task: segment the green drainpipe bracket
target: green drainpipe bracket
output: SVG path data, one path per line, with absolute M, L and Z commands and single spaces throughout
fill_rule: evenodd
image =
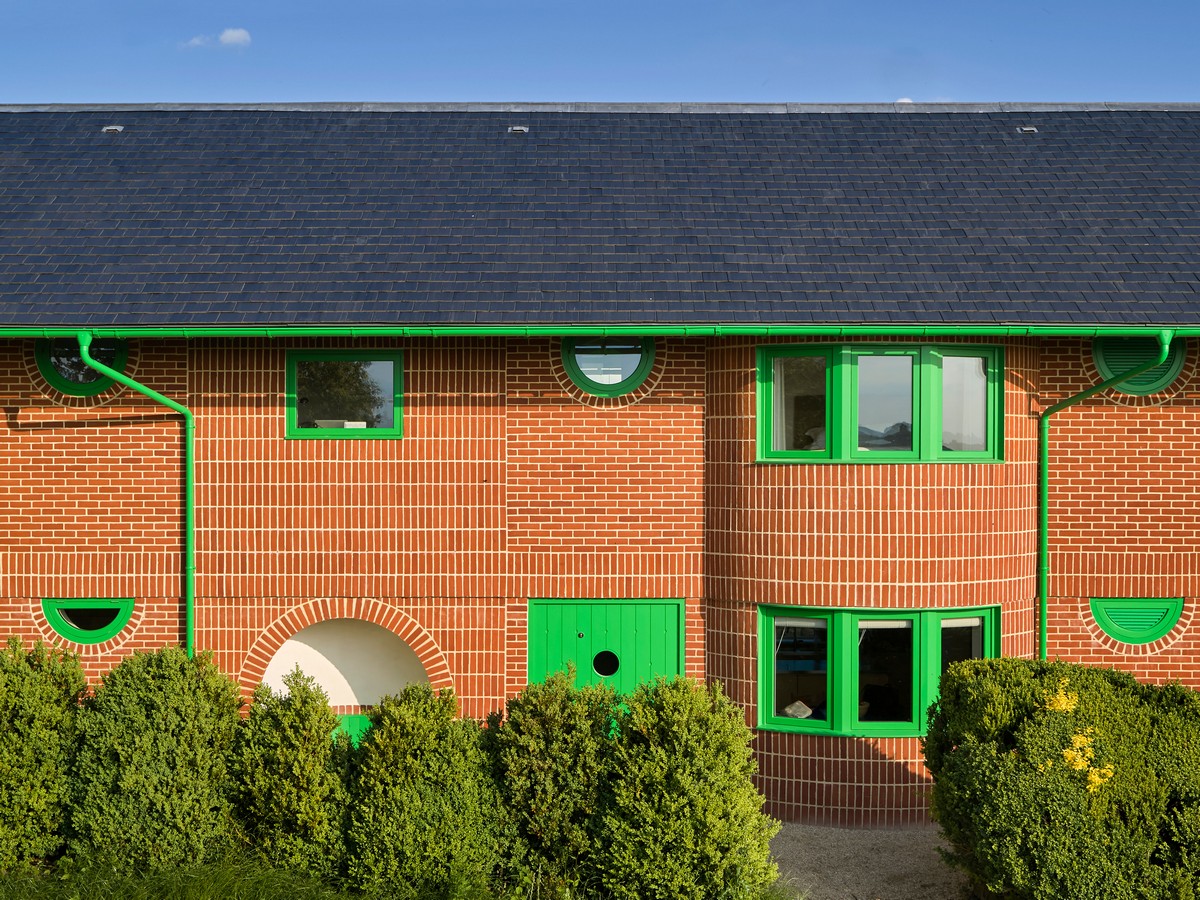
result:
M 194 416 L 187 407 L 135 381 L 123 373 L 117 371 L 93 358 L 88 351 L 95 336 L 85 331 L 76 334 L 79 345 L 81 359 L 88 366 L 116 382 L 120 383 L 181 415 L 184 422 L 185 450 L 184 464 L 185 484 L 184 570 L 185 644 L 189 658 L 195 656 L 195 535 L 194 518 L 195 496 L 194 462 L 195 436 Z
M 1175 334 L 1174 330 L 1164 329 L 1155 334 L 1160 343 L 1160 352 L 1157 358 L 1124 373 L 1120 373 L 1080 393 L 1057 402 L 1042 412 L 1039 421 L 1039 464 L 1038 469 L 1039 491 L 1038 503 L 1039 523 L 1038 598 L 1039 602 L 1039 659 L 1046 660 L 1048 652 L 1048 631 L 1047 627 L 1049 580 L 1049 447 L 1050 419 L 1054 414 L 1087 398 L 1165 363 Z

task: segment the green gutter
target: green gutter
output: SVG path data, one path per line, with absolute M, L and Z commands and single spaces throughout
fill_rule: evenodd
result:
M 917 337 L 976 336 L 999 337 L 1116 337 L 1145 336 L 1148 326 L 1137 327 L 974 325 L 801 325 L 759 324 L 663 325 L 645 323 L 614 326 L 581 324 L 575 325 L 487 326 L 347 326 L 331 327 L 287 326 L 183 327 L 89 327 L 92 338 L 162 338 L 191 339 L 204 338 L 401 337 L 533 337 L 578 335 L 589 336 L 672 336 L 695 337 L 745 336 L 760 337 L 781 336 L 804 337 L 904 336 Z M 47 327 L 1 326 L 0 338 L 46 338 L 77 337 L 80 327 Z M 1200 336 L 1200 325 L 1173 329 L 1177 337 Z
M 90 367 L 103 375 L 136 391 L 180 414 L 184 419 L 185 445 L 184 472 L 185 476 L 184 568 L 185 644 L 189 658 L 195 655 L 195 623 L 194 619 L 195 583 L 195 571 L 194 507 L 195 503 L 194 463 L 195 428 L 193 414 L 187 407 L 139 383 L 93 358 L 88 350 L 96 335 L 84 332 L 78 332 L 73 335 L 78 339 L 81 359 Z
M 1039 418 L 1039 534 L 1038 594 L 1039 604 L 1039 659 L 1047 660 L 1048 631 L 1047 626 L 1049 583 L 1049 445 L 1050 419 L 1054 414 L 1091 396 L 1165 363 L 1169 354 L 1171 343 L 1175 336 L 1182 334 L 1184 329 L 1176 331 L 1162 330 L 1157 335 L 1160 345 L 1159 356 L 1154 360 L 1108 379 L 1080 393 L 1062 400 L 1046 409 Z

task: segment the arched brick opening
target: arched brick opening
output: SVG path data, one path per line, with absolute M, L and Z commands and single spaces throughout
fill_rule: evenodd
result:
M 335 619 L 354 619 L 369 622 L 382 627 L 404 641 L 413 651 L 424 667 L 431 686 L 435 691 L 454 687 L 449 667 L 444 655 L 428 632 L 408 614 L 377 600 L 357 598 L 328 598 L 309 601 L 288 611 L 266 628 L 252 646 L 241 669 L 240 678 L 244 695 L 249 697 L 262 681 L 271 660 L 289 638 L 311 625 Z

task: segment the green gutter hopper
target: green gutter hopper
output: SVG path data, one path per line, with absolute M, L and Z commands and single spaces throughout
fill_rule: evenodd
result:
M 1093 395 L 1166 363 L 1175 331 L 1162 329 L 1157 335 L 1160 345 L 1159 356 L 1155 359 L 1104 381 L 1080 393 L 1062 400 L 1043 411 L 1039 419 L 1039 555 L 1038 576 L 1039 622 L 1039 659 L 1047 660 L 1048 631 L 1047 626 L 1049 583 L 1049 446 L 1050 418 L 1056 413 Z
M 194 657 L 195 649 L 194 633 L 195 571 L 194 508 L 195 504 L 194 465 L 195 426 L 192 412 L 186 407 L 94 359 L 88 351 L 94 336 L 88 333 L 77 333 L 81 359 L 85 364 L 105 376 L 134 390 L 180 414 L 183 418 L 185 435 L 185 455 L 184 462 L 185 484 L 184 563 L 185 642 L 188 658 Z

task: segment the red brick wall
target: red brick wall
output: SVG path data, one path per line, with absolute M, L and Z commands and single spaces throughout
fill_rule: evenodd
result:
M 1186 627 L 1200 598 L 1200 354 L 1195 340 L 1188 345 L 1188 359 L 1177 381 L 1161 393 L 1142 398 L 1106 391 L 1052 417 L 1050 449 L 1050 573 L 1049 655 L 1091 664 L 1112 665 L 1151 680 L 1178 679 L 1200 688 L 1200 638 Z M 1088 601 L 1093 597 L 1184 597 L 1185 611 L 1181 624 L 1161 640 L 1145 646 L 1122 644 L 1102 634 L 1091 615 Z M 1100 382 L 1088 341 L 1065 339 L 1047 342 L 1043 351 L 1043 398 L 1046 406 Z
M 129 373 L 164 395 L 185 401 L 196 415 L 197 645 L 214 651 L 221 666 L 252 687 L 283 640 L 304 626 L 337 615 L 370 618 L 408 639 L 436 681 L 455 684 L 467 715 L 483 716 L 525 683 L 528 597 L 685 598 L 687 672 L 703 677 L 703 346 L 697 342 L 660 340 L 656 365 L 641 390 L 605 401 L 576 389 L 562 369 L 557 340 L 430 340 L 369 342 L 253 341 L 134 342 Z M 0 630 L 58 641 L 40 614 L 40 597 L 134 596 L 139 602 L 130 625 L 103 646 L 79 648 L 94 676 L 126 652 L 182 641 L 182 427 L 178 416 L 128 390 L 115 389 L 94 398 L 67 398 L 50 389 L 37 373 L 32 341 L 0 345 L 0 394 L 5 400 L 0 487 Z M 303 346 L 390 347 L 404 351 L 404 437 L 399 440 L 285 440 L 285 350 Z

